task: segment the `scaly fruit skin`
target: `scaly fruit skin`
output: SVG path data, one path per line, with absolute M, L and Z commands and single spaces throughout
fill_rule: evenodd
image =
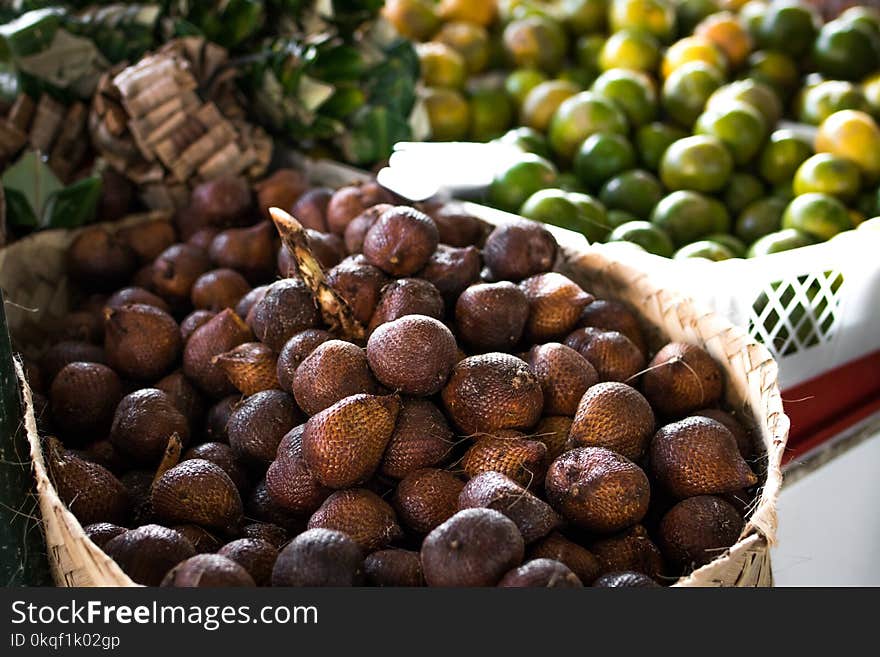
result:
M 510 571 L 503 577 L 498 586 L 503 588 L 518 587 L 563 588 L 583 588 L 582 582 L 568 567 L 559 561 L 543 558 L 539 558 L 530 561 Z
M 469 346 L 476 350 L 512 350 L 522 337 L 529 313 L 529 303 L 522 289 L 507 281 L 493 283 L 483 283 L 470 286 L 461 293 L 455 305 L 455 319 L 458 336 Z
M 284 547 L 279 554 L 272 571 L 271 582 L 273 586 L 353 586 L 361 583 L 363 552 L 352 538 L 343 532 L 326 529 L 309 529 L 298 536 Z
M 603 382 L 589 388 L 580 400 L 569 434 L 569 446 L 574 447 L 606 447 L 632 460 L 638 460 L 647 448 L 654 431 L 654 416 L 650 404 L 637 390 L 625 384 L 616 382 Z
M 719 400 L 723 391 L 723 382 L 721 370 L 705 350 L 697 346 L 681 343 L 669 343 L 658 352 L 651 361 L 643 377 L 643 388 L 645 396 L 654 408 L 667 417 L 678 417 L 701 408 L 712 405 Z
M 234 561 L 244 568 L 253 579 L 257 586 L 268 586 L 271 581 L 272 570 L 278 554 L 278 549 L 272 544 L 264 540 L 255 538 L 242 538 L 229 542 L 216 553 Z
M 641 573 L 630 571 L 607 573 L 596 579 L 592 586 L 602 588 L 652 588 L 661 586 L 656 581 Z
M 586 359 L 573 349 L 559 343 L 552 342 L 542 345 L 536 345 L 528 352 L 528 363 L 540 381 L 544 395 L 543 414 L 550 415 L 571 416 L 575 414 L 582 396 L 592 386 L 598 382 L 598 375 L 594 368 Z
M 134 582 L 148 586 L 158 586 L 169 569 L 182 561 L 195 555 L 195 551 L 191 543 L 178 532 L 159 525 L 149 524 L 127 531 L 112 539 L 105 545 L 104 550 L 109 557 L 113 559 Z
M 613 381 L 628 382 L 645 368 L 645 358 L 641 351 L 622 333 L 589 327 L 574 330 L 563 343 L 576 350 L 591 363 L 599 375 L 600 381 Z
M 302 436 L 304 424 L 288 433 L 282 440 L 278 447 L 275 459 L 269 467 L 266 474 L 266 483 L 267 491 L 272 501 L 288 511 L 298 514 L 312 514 L 333 491 L 322 485 L 311 472 L 302 456 Z
M 347 488 L 367 481 L 379 466 L 385 449 L 392 435 L 401 402 L 397 395 L 381 396 L 359 394 L 346 398 L 315 415 L 307 421 L 303 437 L 303 456 L 309 469 L 324 486 L 336 489 Z
M 755 485 L 758 479 L 739 453 L 735 438 L 727 428 L 717 421 L 703 417 L 689 417 L 663 427 L 655 434 L 650 447 L 651 468 L 656 481 L 678 499 L 700 495 L 732 492 Z
M 227 432 L 230 445 L 238 458 L 246 465 L 262 470 L 274 460 L 278 446 L 284 435 L 304 420 L 291 395 L 279 390 L 268 390 L 259 392 L 245 399 L 234 409 L 227 423 Z
M 348 489 L 333 493 L 311 517 L 308 524 L 309 529 L 321 528 L 341 531 L 347 534 L 367 553 L 385 547 L 402 536 L 402 532 L 397 522 L 396 515 L 392 507 L 376 494 L 365 489 Z
M 601 572 L 599 562 L 594 554 L 582 546 L 567 539 L 559 533 L 554 531 L 531 547 L 528 555 L 530 559 L 543 558 L 556 560 L 566 565 L 571 571 L 575 573 L 584 585 L 590 585 Z
M 604 448 L 588 447 L 570 450 L 554 461 L 547 473 L 545 484 L 548 500 L 552 506 L 573 524 L 588 531 L 607 533 L 622 529 L 641 520 L 647 512 L 650 496 L 650 486 L 647 478 L 641 468 L 622 456 Z
M 151 494 L 152 506 L 156 516 L 170 523 L 193 523 L 226 531 L 234 531 L 240 525 L 243 515 L 242 500 L 233 482 L 221 468 L 211 462 L 200 459 L 192 459 L 183 462 L 165 472 L 153 486 Z
M 461 465 L 466 475 L 473 478 L 484 472 L 496 472 L 506 476 L 524 487 L 529 487 L 542 480 L 546 469 L 546 446 L 542 442 L 535 440 L 527 440 L 519 431 L 503 430 L 479 438 L 463 457 Z
M 459 495 L 465 483 L 450 471 L 426 468 L 410 472 L 399 484 L 395 492 L 394 505 L 404 526 L 416 533 L 426 534 L 450 518 L 457 511 Z
M 704 565 L 721 556 L 724 550 L 735 544 L 743 528 L 743 519 L 732 505 L 720 498 L 713 496 L 696 496 L 681 501 L 668 512 L 661 521 L 659 531 L 659 540 L 664 553 L 670 561 L 682 567 L 686 567 L 691 564 Z
M 394 431 L 385 450 L 380 467 L 381 474 L 397 479 L 402 479 L 412 472 L 424 468 L 434 467 L 444 461 L 451 452 L 455 443 L 455 438 L 443 414 L 435 404 L 428 400 L 404 398 L 397 419 Z
M 376 394 L 379 387 L 369 368 L 367 358 L 362 349 L 351 343 L 335 339 L 324 342 L 316 347 L 312 353 L 303 360 L 293 376 L 292 389 L 298 405 L 310 416 L 318 413 L 347 397 L 357 394 Z
M 495 228 L 487 238 L 483 251 L 484 262 L 498 279 L 519 281 L 533 275 L 549 271 L 553 266 L 557 251 L 556 240 L 550 232 L 537 222 L 522 220 L 503 224 Z
M 597 558 L 603 573 L 627 571 L 634 571 L 642 573 L 654 579 L 659 579 L 664 573 L 665 568 L 663 558 L 657 546 L 651 539 L 644 526 L 638 524 L 620 533 L 595 541 L 590 546 L 591 551 Z
M 168 571 L 160 585 L 165 587 L 255 587 L 255 582 L 248 572 L 240 565 L 234 561 L 221 555 L 213 554 L 199 554 L 181 562 Z
M 416 587 L 425 585 L 421 567 L 420 556 L 418 552 L 399 549 L 385 549 L 373 553 L 367 556 L 363 566 L 366 583 L 372 586 L 395 586 Z
M 556 272 L 546 272 L 528 278 L 519 284 L 529 302 L 530 311 L 526 327 L 527 336 L 533 343 L 562 338 L 573 329 L 584 307 L 593 301 L 593 297 L 568 278 Z

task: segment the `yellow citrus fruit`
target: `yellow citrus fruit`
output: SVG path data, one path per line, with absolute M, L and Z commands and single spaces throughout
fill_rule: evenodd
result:
M 727 63 L 724 54 L 714 43 L 706 38 L 697 36 L 683 38 L 672 45 L 667 51 L 662 62 L 661 71 L 664 78 L 668 77 L 673 71 L 684 64 L 696 61 L 701 61 L 713 66 L 722 71 L 726 71 Z
M 483 71 L 487 66 L 489 62 L 491 51 L 489 36 L 485 28 L 477 24 L 461 21 L 452 21 L 443 25 L 433 40 L 446 44 L 461 54 L 465 61 L 469 73 L 474 74 Z
M 502 37 L 505 51 L 516 67 L 535 68 L 552 73 L 558 71 L 563 63 L 568 46 L 568 40 L 564 29 L 559 23 L 547 18 L 536 16 L 531 16 L 510 23 L 504 30 Z
M 843 110 L 830 115 L 819 127 L 814 144 L 815 152 L 828 152 L 853 161 L 858 165 L 865 179 L 869 182 L 874 182 L 880 179 L 880 128 L 870 115 L 856 110 Z
M 797 170 L 793 179 L 792 188 L 795 195 L 800 195 L 812 192 L 822 193 L 832 195 L 844 200 L 854 199 L 858 194 L 860 187 L 860 170 L 856 164 L 847 159 L 827 153 L 817 153 L 803 162 Z
M 543 72 L 532 69 L 518 69 L 511 72 L 506 79 L 504 85 L 507 92 L 517 105 L 521 106 L 529 92 L 537 85 L 547 80 L 547 76 Z
M 497 13 L 497 6 L 495 0 L 442 0 L 439 7 L 440 17 L 445 21 L 465 21 L 485 26 L 491 25 Z
M 710 41 L 723 52 L 732 68 L 736 69 L 744 64 L 753 47 L 753 41 L 750 35 L 738 18 L 729 12 L 720 12 L 709 16 L 696 26 L 694 34 Z
M 466 65 L 463 57 L 456 51 L 445 44 L 436 42 L 428 42 L 415 45 L 420 64 L 422 80 L 426 86 L 435 87 L 462 88 L 466 78 Z
M 467 102 L 460 92 L 451 89 L 437 88 L 429 88 L 424 90 L 422 96 L 429 119 L 431 131 L 431 139 L 435 141 L 451 141 L 463 139 L 467 135 L 470 125 L 470 109 Z
M 599 54 L 599 66 L 603 71 L 615 68 L 623 68 L 647 72 L 655 71 L 660 60 L 660 44 L 655 38 L 646 32 L 638 30 L 621 30 L 611 35 L 605 42 Z
M 674 4 L 666 0 L 612 0 L 608 15 L 609 24 L 612 32 L 616 32 L 622 29 L 637 29 L 646 31 L 661 41 L 669 42 L 674 36 L 676 28 L 676 16 Z
M 439 26 L 439 18 L 435 11 L 433 3 L 429 0 L 387 0 L 382 12 L 386 19 L 394 26 L 398 33 L 410 39 L 420 41 L 430 38 Z
M 880 71 L 864 80 L 862 84 L 862 92 L 875 117 L 880 117 Z
M 546 131 L 554 114 L 563 101 L 579 92 L 580 88 L 572 82 L 560 80 L 551 80 L 537 85 L 527 94 L 521 108 L 520 119 L 522 124 L 542 132 Z

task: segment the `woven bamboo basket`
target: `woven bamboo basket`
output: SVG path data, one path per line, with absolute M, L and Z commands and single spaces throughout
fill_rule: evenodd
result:
M 567 250 L 559 268 L 598 296 L 622 300 L 640 311 L 642 320 L 657 337 L 700 345 L 710 352 L 725 372 L 725 392 L 727 404 L 753 420 L 753 432 L 763 450 L 763 487 L 738 542 L 710 563 L 677 582 L 675 586 L 750 587 L 773 585 L 769 550 L 776 540 L 776 504 L 782 480 L 780 465 L 789 427 L 777 383 L 777 366 L 766 349 L 720 316 L 699 309 L 691 300 L 653 284 L 650 274 L 619 262 L 604 254 L 589 249 Z M 0 283 L 13 303 L 9 313 L 10 330 L 17 349 L 34 356 L 41 351 L 43 334 L 38 328 L 52 317 L 62 317 L 69 309 L 71 301 L 64 274 L 63 255 L 75 232 L 49 231 L 21 240 L 0 252 Z M 135 586 L 116 564 L 86 537 L 80 524 L 60 500 L 47 473 L 37 431 L 30 391 L 18 366 L 26 407 L 26 424 L 48 553 L 55 581 L 60 586 Z M 151 220 L 150 215 L 128 219 L 132 221 Z

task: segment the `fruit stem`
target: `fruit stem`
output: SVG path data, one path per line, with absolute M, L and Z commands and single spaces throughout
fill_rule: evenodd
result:
M 365 329 L 355 317 L 349 305 L 326 281 L 323 269 L 312 253 L 308 243 L 308 238 L 302 225 L 293 216 L 279 208 L 273 207 L 268 210 L 278 230 L 284 245 L 293 256 L 299 273 L 315 299 L 325 321 L 333 331 L 350 340 L 364 341 L 366 335 Z
M 182 450 L 182 442 L 178 433 L 174 432 L 170 437 L 167 444 L 162 460 L 159 465 L 153 479 L 152 486 L 161 478 L 163 474 L 178 464 L 179 462 Z

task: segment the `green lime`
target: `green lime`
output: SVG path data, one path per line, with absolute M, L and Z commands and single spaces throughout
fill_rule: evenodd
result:
M 863 192 L 858 198 L 856 204 L 856 209 L 862 214 L 867 217 L 872 217 L 880 214 L 880 187 L 876 190 Z
M 781 96 L 786 97 L 797 87 L 800 75 L 797 63 L 790 57 L 784 53 L 771 50 L 759 50 L 751 54 L 748 58 L 748 67 L 747 78 L 762 82 L 774 88 Z
M 791 180 L 797 169 L 813 152 L 812 144 L 797 132 L 789 129 L 780 129 L 771 133 L 767 143 L 760 157 L 758 167 L 760 175 L 770 184 L 779 184 Z
M 435 141 L 454 141 L 462 139 L 467 135 L 470 121 L 470 106 L 459 91 L 446 88 L 427 88 L 421 93 L 428 117 L 431 133 L 431 139 Z
M 766 137 L 766 123 L 760 112 L 751 105 L 740 101 L 731 101 L 722 105 L 718 104 L 712 108 L 708 108 L 697 120 L 694 132 L 715 137 L 730 151 L 736 164 L 743 165 L 750 161 L 758 152 Z
M 642 162 L 649 169 L 655 172 L 658 168 L 663 154 L 672 143 L 687 136 L 685 131 L 675 126 L 659 122 L 653 122 L 638 129 L 635 136 L 635 143 Z
M 804 89 L 797 102 L 797 116 L 799 121 L 814 125 L 819 125 L 833 113 L 846 109 L 851 109 L 863 111 L 870 111 L 870 106 L 862 90 L 851 82 L 840 80 L 825 80 Z
M 516 146 L 525 152 L 530 152 L 545 158 L 549 159 L 551 156 L 549 145 L 545 136 L 541 133 L 529 127 L 521 127 L 508 130 L 505 134 L 500 137 L 499 141 Z
M 488 191 L 488 198 L 491 205 L 500 209 L 513 212 L 517 211 L 526 200 L 537 191 L 554 186 L 557 176 L 557 170 L 550 161 L 533 154 L 527 153 L 496 175 L 491 184 Z
M 520 120 L 522 124 L 542 132 L 546 131 L 553 116 L 563 101 L 577 94 L 580 89 L 577 85 L 569 81 L 557 80 L 548 80 L 537 85 L 530 90 L 524 100 L 520 109 Z
M 581 68 L 592 73 L 597 73 L 601 70 L 600 63 L 600 56 L 606 40 L 604 35 L 600 34 L 588 34 L 578 37 L 575 48 L 575 61 Z
M 515 66 L 525 68 L 536 68 L 551 73 L 558 71 L 561 67 L 568 47 L 568 39 L 565 31 L 559 23 L 551 19 L 539 16 L 531 16 L 513 21 L 504 28 L 502 37 L 504 46 L 510 60 Z
M 634 149 L 627 139 L 622 135 L 614 133 L 600 132 L 589 136 L 581 145 L 575 155 L 573 164 L 575 173 L 581 182 L 589 188 L 597 188 L 610 178 L 622 172 L 633 168 L 636 164 L 636 157 Z
M 751 37 L 757 38 L 759 33 L 762 20 L 767 8 L 768 3 L 764 0 L 749 0 L 739 7 L 739 18 L 745 26 Z
M 769 197 L 753 201 L 741 211 L 737 218 L 734 233 L 743 241 L 750 244 L 770 233 L 780 230 L 782 215 L 787 205 L 786 200 L 776 197 Z
M 846 208 L 839 200 L 826 194 L 816 193 L 807 193 L 794 198 L 783 213 L 782 222 L 782 228 L 796 228 L 820 240 L 827 240 L 839 233 L 854 227 Z
M 880 8 L 864 6 L 853 6 L 844 11 L 839 17 L 840 21 L 853 23 L 857 24 L 879 36 L 880 36 Z
M 721 87 L 713 93 L 707 102 L 706 109 L 721 109 L 735 101 L 739 101 L 749 104 L 759 111 L 766 125 L 770 127 L 775 126 L 782 115 L 783 110 L 780 98 L 776 91 L 768 85 L 759 81 L 748 79 L 731 82 Z
M 861 175 L 858 166 L 850 160 L 827 153 L 818 153 L 803 162 L 796 172 L 793 182 L 793 191 L 796 196 L 812 192 L 817 192 L 832 195 L 844 200 L 850 200 L 858 196 Z
M 562 0 L 559 6 L 565 24 L 573 34 L 582 34 L 603 31 L 606 25 L 607 7 L 607 0 Z
M 667 189 L 672 190 L 688 189 L 703 192 L 714 192 L 724 188 L 731 174 L 733 167 L 733 159 L 721 141 L 714 137 L 706 135 L 695 135 L 674 142 L 665 152 L 661 160 L 660 169 L 660 178 Z
M 572 157 L 580 144 L 590 135 L 599 132 L 609 132 L 626 134 L 628 129 L 625 116 L 613 103 L 590 92 L 581 92 L 563 101 L 551 119 L 548 135 L 551 147 L 556 154 L 567 161 Z
M 470 108 L 470 122 L 469 137 L 471 141 L 485 142 L 504 134 L 513 121 L 514 111 L 512 102 L 505 91 L 500 89 L 481 89 L 470 94 L 469 104 Z
M 678 247 L 705 237 L 710 234 L 728 232 L 730 225 L 730 219 L 726 209 L 718 200 L 698 192 L 683 190 L 673 192 L 662 199 L 656 206 L 651 215 L 651 222 L 665 231 Z
M 731 213 L 737 214 L 743 210 L 746 206 L 762 197 L 765 192 L 762 182 L 755 176 L 751 174 L 743 172 L 734 172 L 723 192 L 723 199 L 726 206 Z
M 706 239 L 720 244 L 726 248 L 736 257 L 740 258 L 745 256 L 747 249 L 747 245 L 740 239 L 728 233 L 721 233 L 707 236 Z
M 608 13 L 608 21 L 611 33 L 626 29 L 634 29 L 646 32 L 663 42 L 667 42 L 674 38 L 676 31 L 676 16 L 673 3 L 666 0 L 611 0 Z
M 568 193 L 561 189 L 552 188 L 537 191 L 528 197 L 519 209 L 519 214 L 527 218 L 573 230 L 579 230 L 578 224 L 579 212 L 577 208 L 567 197 Z
M 597 77 L 597 73 L 589 70 L 577 67 L 566 67 L 557 74 L 557 79 L 568 81 L 572 82 L 580 88 L 586 89 L 590 87 Z
M 735 257 L 735 254 L 730 251 L 726 246 L 717 242 L 706 239 L 694 242 L 681 247 L 674 254 L 673 258 L 677 260 L 692 258 L 703 258 L 715 261 L 727 260 Z
M 800 57 L 808 52 L 816 36 L 821 20 L 815 10 L 808 4 L 794 0 L 777 0 L 768 6 L 758 29 L 758 39 L 760 47 L 777 50 L 793 57 Z
M 635 243 L 650 253 L 665 257 L 672 257 L 674 250 L 674 246 L 669 236 L 656 226 L 647 221 L 638 220 L 625 223 L 614 229 L 608 237 L 608 242 L 617 242 L 622 241 Z
M 588 191 L 573 172 L 563 172 L 558 175 L 556 184 L 558 188 L 568 192 L 575 192 L 582 193 Z
M 666 78 L 661 91 L 661 102 L 664 110 L 670 119 L 682 126 L 690 128 L 702 112 L 707 101 L 710 97 L 723 83 L 724 79 L 722 74 L 717 68 L 700 61 L 694 61 L 683 65 L 677 68 Z
M 547 80 L 546 74 L 536 69 L 517 69 L 509 74 L 505 81 L 505 90 L 517 106 L 521 106 L 529 92 L 537 85 Z
M 606 210 L 606 220 L 611 230 L 612 230 L 625 223 L 638 220 L 638 217 L 626 211 L 616 209 Z
M 721 11 L 721 4 L 716 0 L 682 0 L 676 3 L 676 12 L 678 32 L 679 35 L 685 35 L 693 33 L 694 29 L 702 20 L 711 15 Z
M 747 255 L 749 258 L 772 254 L 812 245 L 816 242 L 811 236 L 797 229 L 790 228 L 770 233 L 762 237 L 753 243 L 748 250 Z
M 645 170 L 634 169 L 614 176 L 604 183 L 600 191 L 599 197 L 604 206 L 609 209 L 623 210 L 639 218 L 648 218 L 654 207 L 663 196 L 662 186 L 655 176 Z
M 653 82 L 649 76 L 638 71 L 627 69 L 610 69 L 599 76 L 593 84 L 592 91 L 598 95 L 611 101 L 625 114 L 630 125 L 636 128 L 654 119 L 657 111 L 658 103 L 657 93 Z
M 656 71 L 660 62 L 661 54 L 661 47 L 657 40 L 648 33 L 640 30 L 619 30 L 610 35 L 603 45 L 599 55 L 598 62 L 601 70 L 609 70 L 615 68 L 624 68 L 646 72 Z
M 880 37 L 859 23 L 835 20 L 823 25 L 813 46 L 812 59 L 818 71 L 825 77 L 842 80 L 860 80 L 880 68 Z
M 416 44 L 416 51 L 418 55 L 422 82 L 427 86 L 457 88 L 463 87 L 467 74 L 465 60 L 458 52 L 446 44 L 434 42 Z
M 604 206 L 592 196 L 585 193 L 572 192 L 567 195 L 568 200 L 574 204 L 579 213 L 579 231 L 587 237 L 589 241 L 594 242 L 604 241 L 608 235 L 611 229 L 607 219 L 607 213 Z

